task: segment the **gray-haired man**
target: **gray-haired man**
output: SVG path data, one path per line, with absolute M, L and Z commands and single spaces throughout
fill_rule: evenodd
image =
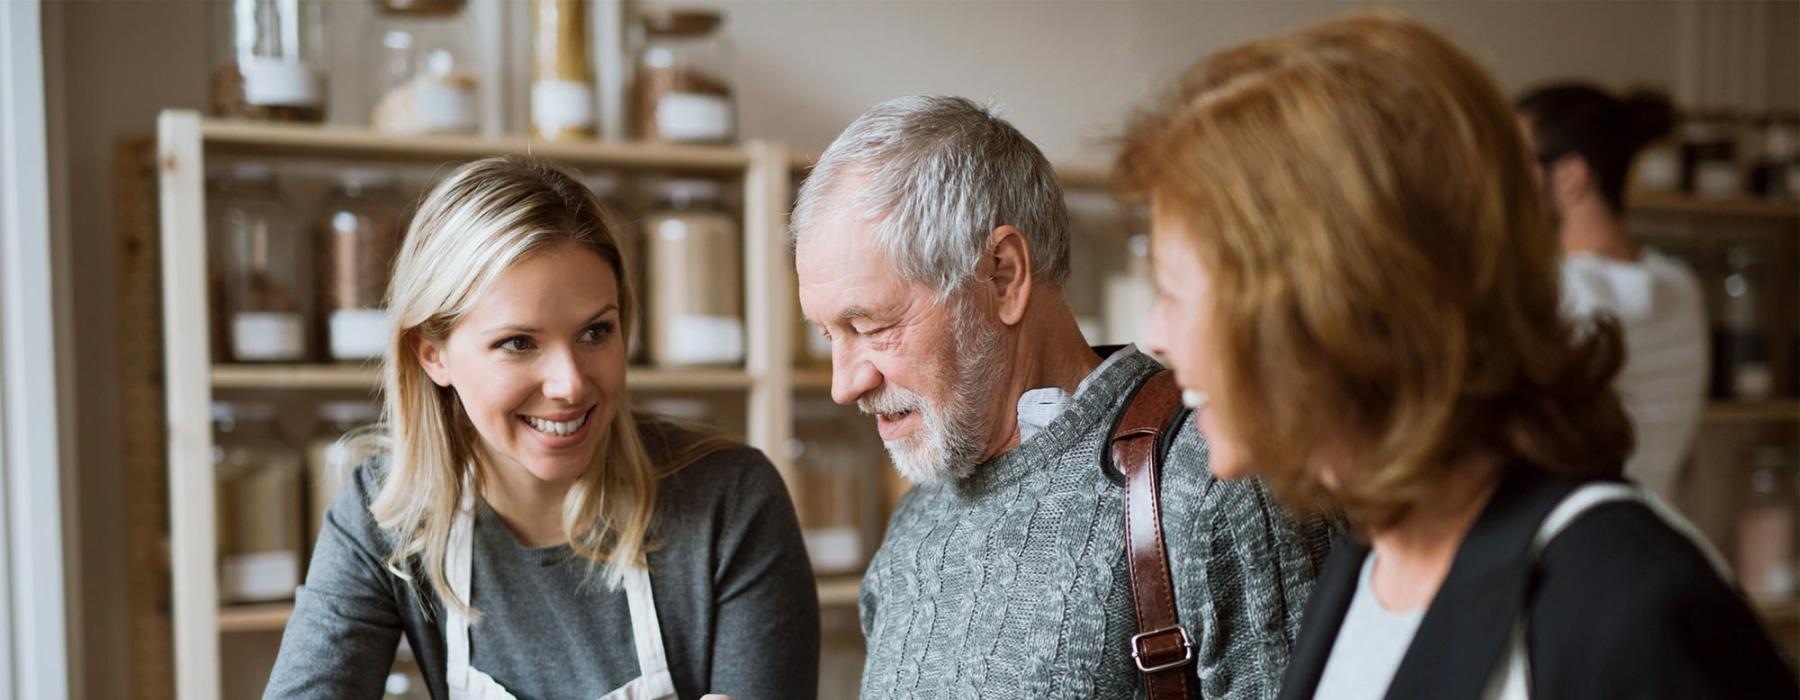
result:
M 792 229 L 803 312 L 832 340 L 834 400 L 871 414 L 896 465 L 916 486 L 901 503 L 864 581 L 859 608 L 869 651 L 861 688 L 863 698 L 1130 698 L 1146 692 L 1130 653 L 1135 626 L 1124 545 L 1123 488 L 1100 468 L 1107 437 L 1137 386 L 1161 367 L 1133 348 L 1089 348 L 1059 288 L 1069 268 L 1068 221 L 1059 182 L 1043 155 L 1011 125 L 963 98 L 907 97 L 880 104 L 859 118 L 829 147 L 801 190 Z M 1190 420 L 1176 432 L 1162 477 L 1163 517 L 1179 619 L 1193 637 L 1193 669 L 1202 697 L 1273 698 L 1329 535 L 1325 525 L 1296 526 L 1254 481 L 1217 482 L 1206 468 L 1206 447 Z

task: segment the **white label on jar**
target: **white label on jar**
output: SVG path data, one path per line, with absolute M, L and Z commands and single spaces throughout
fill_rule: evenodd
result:
M 1678 189 L 1680 184 L 1680 158 L 1672 149 L 1657 149 L 1645 153 L 1640 159 L 1637 168 L 1637 184 L 1643 191 L 1671 192 Z
M 660 354 L 664 363 L 680 365 L 732 364 L 744 360 L 744 337 L 742 321 L 738 317 L 700 314 L 682 314 L 666 319 L 665 346 Z
M 657 133 L 662 139 L 674 141 L 726 141 L 731 139 L 734 131 L 734 118 L 731 101 L 725 97 L 699 93 L 671 92 L 662 96 L 657 103 L 656 114 Z
M 1741 195 L 1743 191 L 1740 172 L 1734 163 L 1719 161 L 1704 162 L 1697 165 L 1695 175 L 1695 192 L 1701 196 L 1723 198 Z
M 329 323 L 329 343 L 331 358 L 341 360 L 362 360 L 382 357 L 387 348 L 390 328 L 389 317 L 384 309 L 344 309 L 331 312 Z
M 245 361 L 280 361 L 301 359 L 305 353 L 305 334 L 303 320 L 299 314 L 287 312 L 240 312 L 233 315 L 231 321 L 231 339 L 234 359 Z
M 438 81 L 422 80 L 412 90 L 412 112 L 415 122 L 415 127 L 419 133 L 472 133 L 478 130 L 477 115 L 477 99 L 475 91 Z
M 1770 366 L 1765 363 L 1746 362 L 1735 366 L 1732 373 L 1733 397 L 1741 399 L 1758 400 L 1770 398 L 1773 388 L 1773 378 Z
M 810 528 L 803 531 L 804 544 L 814 568 L 820 570 L 844 570 L 856 568 L 861 562 L 861 539 L 859 531 L 855 527 L 845 526 L 834 527 Z
M 268 57 L 251 56 L 240 59 L 238 67 L 243 79 L 244 100 L 247 104 L 256 106 L 318 107 L 321 98 L 319 80 L 308 64 Z
M 233 601 L 252 601 L 273 600 L 292 597 L 299 584 L 299 555 L 295 550 L 278 550 L 258 553 L 225 556 L 223 563 L 220 587 L 222 598 Z
M 591 86 L 582 82 L 563 80 L 546 79 L 537 81 L 532 85 L 531 106 L 531 117 L 533 125 L 542 133 L 554 133 L 573 128 L 592 128 L 594 120 L 593 94 Z

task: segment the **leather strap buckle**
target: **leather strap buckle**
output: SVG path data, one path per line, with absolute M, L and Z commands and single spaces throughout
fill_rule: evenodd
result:
M 1194 646 L 1190 633 L 1182 626 L 1176 625 L 1156 630 L 1136 634 L 1131 637 L 1132 656 L 1137 669 L 1142 673 L 1154 673 L 1184 666 L 1192 662 L 1194 658 Z M 1165 635 L 1178 632 L 1181 657 L 1167 662 L 1153 657 L 1173 650 L 1150 651 L 1145 649 L 1144 642 L 1148 639 Z

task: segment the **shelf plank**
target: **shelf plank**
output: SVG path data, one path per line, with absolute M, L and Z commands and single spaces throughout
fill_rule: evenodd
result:
M 373 365 L 351 364 L 222 364 L 212 367 L 212 380 L 215 388 L 230 389 L 377 390 L 381 381 L 380 369 Z M 675 369 L 632 367 L 627 372 L 628 388 L 645 390 L 741 390 L 753 386 L 754 378 L 745 370 L 710 368 Z
M 235 605 L 222 607 L 219 612 L 219 628 L 221 633 L 237 633 L 283 631 L 295 607 L 291 601 L 249 605 Z
M 1800 201 L 1776 201 L 1756 199 L 1746 197 L 1728 198 L 1705 198 L 1676 193 L 1658 193 L 1642 192 L 1629 194 L 1627 198 L 1629 211 L 1640 213 L 1710 215 L 1773 218 L 1800 218 Z
M 221 633 L 277 632 L 284 630 L 294 608 L 293 602 L 224 606 L 219 611 L 219 628 Z M 862 574 L 825 574 L 816 579 L 820 604 L 825 607 L 856 606 L 859 598 Z
M 738 147 L 634 142 L 555 142 L 516 137 L 496 139 L 453 135 L 397 136 L 366 129 L 307 125 L 273 124 L 235 120 L 204 119 L 201 123 L 201 135 L 208 152 L 238 156 L 272 156 L 403 161 L 471 160 L 496 155 L 528 155 L 564 162 L 627 169 L 714 173 L 741 173 L 748 168 L 752 158 L 747 151 Z
M 1792 399 L 1778 399 L 1761 401 L 1714 401 L 1707 404 L 1704 414 L 1704 422 L 1712 424 L 1733 423 L 1763 423 L 1800 422 L 1800 400 Z

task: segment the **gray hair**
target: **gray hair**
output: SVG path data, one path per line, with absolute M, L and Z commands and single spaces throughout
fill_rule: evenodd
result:
M 1004 224 L 1020 228 L 1028 246 L 1035 281 L 1060 287 L 1069 272 L 1069 225 L 1061 185 L 1052 167 L 1037 147 L 993 111 L 961 97 L 907 96 L 878 104 L 854 121 L 827 149 L 801 187 L 790 226 L 790 246 L 809 233 L 819 217 L 832 206 L 851 205 L 862 219 L 875 223 L 876 243 L 904 278 L 931 286 L 942 300 L 972 280 L 991 231 Z M 855 192 L 841 192 L 846 178 L 860 181 Z

